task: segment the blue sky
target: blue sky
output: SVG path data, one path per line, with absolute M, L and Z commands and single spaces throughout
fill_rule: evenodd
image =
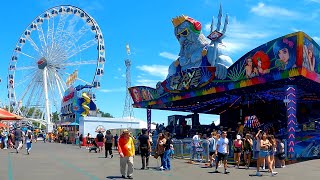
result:
M 173 33 L 172 18 L 182 14 L 190 16 L 202 23 L 202 32 L 208 36 L 211 18 L 217 16 L 220 2 L 223 7 L 223 15 L 228 14 L 230 22 L 227 31 L 227 36 L 223 42 L 226 47 L 226 53 L 235 61 L 248 51 L 268 41 L 283 35 L 302 30 L 316 41 L 320 42 L 319 28 L 320 24 L 320 0 L 283 1 L 267 0 L 262 1 L 250 0 L 189 0 L 133 1 L 125 0 L 121 1 L 115 0 L 19 0 L 2 2 L 3 7 L 0 13 L 3 20 L 0 38 L 0 65 L 1 69 L 0 74 L 1 81 L 0 86 L 1 91 L 0 99 L 3 104 L 7 102 L 6 78 L 9 61 L 18 38 L 31 21 L 45 10 L 57 5 L 68 4 L 79 7 L 91 15 L 98 23 L 104 36 L 106 51 L 105 73 L 101 81 L 101 87 L 97 93 L 97 105 L 102 111 L 111 113 L 114 117 L 121 117 L 123 112 L 125 97 L 125 68 L 124 61 L 126 57 L 125 44 L 130 43 L 132 65 L 131 70 L 132 86 L 143 85 L 155 87 L 157 81 L 163 81 L 167 74 L 167 68 L 176 57 L 179 52 L 179 45 Z M 166 122 L 168 115 L 184 113 L 153 110 L 152 115 L 152 120 L 158 122 Z M 134 109 L 135 118 L 146 120 L 146 109 Z M 201 123 L 209 123 L 220 118 L 217 116 L 200 116 Z M 93 77 L 88 72 L 79 72 L 84 79 Z

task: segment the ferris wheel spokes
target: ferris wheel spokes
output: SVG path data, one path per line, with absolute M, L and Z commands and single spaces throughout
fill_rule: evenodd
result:
M 86 42 L 78 47 L 75 48 L 70 51 L 70 53 L 68 53 L 68 55 L 67 59 L 69 59 L 75 55 L 91 47 L 92 46 L 97 44 L 97 40 L 95 39 L 91 39 L 93 40 L 90 40 Z M 67 52 L 69 52 L 69 49 L 71 48 L 67 49 Z
M 38 52 L 42 57 L 43 55 L 41 51 L 40 51 L 38 47 L 30 36 L 26 36 L 26 38 L 30 43 L 34 50 Z
M 54 38 L 55 37 L 54 41 L 55 43 L 59 43 L 61 35 L 62 35 L 63 30 L 66 20 L 68 16 L 67 14 L 60 14 L 60 16 L 56 31 L 55 30 L 55 34 Z
M 73 66 L 84 65 L 96 65 L 97 61 L 98 60 L 87 60 L 89 61 L 83 60 L 85 61 L 81 61 L 69 62 L 65 61 L 65 63 L 59 64 L 63 67 Z
M 38 59 L 32 56 L 21 51 L 19 53 L 30 58 L 35 59 L 33 60 L 38 60 Z
M 45 55 L 47 55 L 48 51 L 47 50 L 47 44 L 45 38 L 44 32 L 42 26 L 43 20 L 40 16 L 38 20 L 39 22 L 37 24 L 38 37 L 40 41 L 41 46 L 43 51 L 46 51 L 42 53 Z
M 26 77 L 24 78 L 19 82 L 15 82 L 14 85 L 16 87 L 18 87 L 23 84 L 31 78 L 29 77 L 32 77 L 31 81 L 35 80 L 33 79 L 36 78 L 37 72 L 38 71 L 30 71 L 30 73 L 24 76 Z

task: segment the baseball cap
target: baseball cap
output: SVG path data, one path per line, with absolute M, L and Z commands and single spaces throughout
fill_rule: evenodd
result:
M 238 140 L 242 138 L 240 137 L 242 136 L 238 135 L 236 137 Z

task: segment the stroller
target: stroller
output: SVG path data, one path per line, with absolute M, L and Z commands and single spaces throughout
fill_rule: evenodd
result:
M 97 152 L 98 146 L 94 140 L 93 143 L 92 141 L 93 146 L 89 148 L 89 154 L 91 151 L 95 151 L 96 154 Z

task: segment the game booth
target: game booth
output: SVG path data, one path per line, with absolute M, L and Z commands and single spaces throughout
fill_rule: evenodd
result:
M 149 112 L 153 109 L 189 112 L 195 114 L 202 113 L 220 115 L 220 125 L 224 127 L 237 127 L 239 122 L 254 131 L 258 129 L 271 132 L 281 139 L 285 139 L 287 147 L 285 148 L 288 159 L 295 160 L 314 158 L 320 157 L 320 126 L 319 122 L 320 114 L 320 49 L 318 44 L 311 38 L 303 32 L 298 32 L 286 35 L 265 43 L 247 53 L 232 64 L 231 58 L 224 54 L 222 42 L 228 22 L 228 17 L 226 17 L 224 28 L 220 32 L 221 20 L 221 8 L 216 29 L 211 28 L 211 32 L 206 38 L 201 31 L 201 23 L 185 15 L 176 17 L 172 21 L 176 37 L 180 44 L 181 48 L 178 59 L 172 63 L 168 69 L 169 75 L 164 81 L 157 83 L 156 88 L 137 86 L 129 88 L 135 108 L 145 108 Z M 150 124 L 152 118 L 148 117 Z M 193 43 L 184 43 L 188 41 Z

